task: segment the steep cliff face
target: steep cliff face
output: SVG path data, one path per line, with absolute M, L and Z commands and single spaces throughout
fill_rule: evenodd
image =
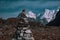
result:
M 56 18 L 52 21 L 47 24 L 47 25 L 52 26 L 60 26 L 60 10 L 59 10 L 56 15 Z

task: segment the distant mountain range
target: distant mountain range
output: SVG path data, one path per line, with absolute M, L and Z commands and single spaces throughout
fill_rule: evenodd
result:
M 27 16 L 29 21 L 35 21 L 39 22 L 44 25 L 59 25 L 60 21 L 59 23 L 60 18 L 58 17 L 60 17 L 60 13 L 59 9 L 55 10 L 53 10 L 45 9 L 45 11 L 43 15 L 39 14 L 37 15 L 31 11 L 27 12 L 29 13 L 25 15 Z M 37 20 L 38 18 L 39 16 L 39 21 Z
M 53 10 L 45 9 L 45 11 L 43 15 L 39 14 L 37 15 L 31 11 L 30 11 L 26 14 L 27 18 L 31 25 L 32 24 L 36 24 L 34 23 L 41 25 L 42 23 L 42 25 L 55 26 L 60 26 L 60 10 L 59 9 L 57 10 Z M 17 19 L 18 22 L 18 18 L 13 18 L 9 18 L 9 21 L 11 19 L 12 21 Z M 1 20 L 0 18 L 1 22 L 3 21 Z M 5 22 L 5 21 L 4 20 L 4 22 Z

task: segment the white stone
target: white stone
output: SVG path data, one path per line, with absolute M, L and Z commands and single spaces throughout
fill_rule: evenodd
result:
M 24 32 L 28 33 L 32 33 L 31 30 L 27 30 Z
M 23 37 L 18 37 L 19 40 L 23 39 L 21 38 Z
M 20 33 L 20 36 L 23 36 L 23 33 Z

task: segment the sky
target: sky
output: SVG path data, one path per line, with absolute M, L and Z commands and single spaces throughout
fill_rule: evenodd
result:
M 13 17 L 17 17 L 19 13 L 20 13 L 22 9 L 24 9 L 28 12 L 29 11 L 35 12 L 33 13 L 38 14 L 44 12 L 45 9 L 52 9 L 50 10 L 55 9 L 56 9 L 60 7 L 60 0 L 0 0 L 0 17 L 5 18 L 5 19 L 8 18 Z

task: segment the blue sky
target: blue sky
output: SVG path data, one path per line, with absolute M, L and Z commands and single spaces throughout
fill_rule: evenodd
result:
M 45 11 L 44 10 L 44 9 L 48 9 L 46 8 L 51 9 L 58 9 L 56 8 L 60 7 L 60 1 L 58 0 L 22 0 L 24 1 L 20 0 L 0 0 L 0 17 L 7 18 L 11 17 L 15 17 L 20 13 L 22 9 L 26 9 L 26 11 L 32 11 L 37 14 Z

